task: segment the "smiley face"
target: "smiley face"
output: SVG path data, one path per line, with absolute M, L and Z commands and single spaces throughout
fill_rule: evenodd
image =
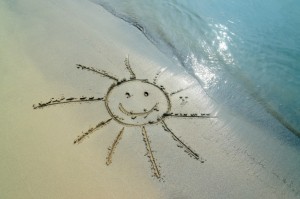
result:
M 134 79 L 135 80 L 130 80 L 117 84 L 112 85 L 109 89 L 106 96 L 105 103 L 107 109 L 109 114 L 111 115 L 113 119 L 122 124 L 132 126 L 141 126 L 149 124 L 154 124 L 160 122 L 162 119 L 164 114 L 169 113 L 171 106 L 169 98 L 167 93 L 161 88 L 152 83 L 150 83 L 144 80 L 140 80 Z

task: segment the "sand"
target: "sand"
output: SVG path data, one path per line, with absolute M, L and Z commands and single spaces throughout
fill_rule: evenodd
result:
M 299 147 L 283 143 L 266 130 L 255 126 L 244 118 L 237 117 L 224 107 L 220 108 L 207 96 L 197 82 L 147 40 L 138 29 L 115 17 L 99 6 L 89 1 L 69 0 L 29 1 L 0 1 L 0 59 L 1 73 L 0 96 L 1 100 L 0 181 L 0 198 L 123 198 L 292 198 L 298 198 L 299 194 Z M 130 79 L 132 75 L 123 61 L 129 55 L 130 65 L 137 79 L 155 82 L 158 87 L 163 86 L 170 97 L 172 113 L 192 114 L 211 113 L 218 118 L 190 118 L 174 117 L 166 118 L 165 123 L 192 151 L 196 152 L 204 163 L 189 156 L 169 132 L 164 130 L 160 122 L 143 126 L 123 124 L 113 118 L 105 127 L 98 124 L 109 119 L 110 115 L 103 100 L 78 103 L 69 103 L 34 109 L 32 105 L 49 101 L 52 97 L 56 99 L 75 97 L 86 97 L 103 98 L 112 84 L 116 81 L 90 71 L 76 69 L 76 63 L 106 71 L 119 79 Z M 79 144 L 73 144 L 74 140 L 83 133 L 96 127 L 100 127 Z M 130 103 L 138 107 L 143 97 Z M 146 87 L 141 86 L 137 90 L 142 92 Z M 149 157 L 149 146 L 154 151 Z M 189 89 L 176 93 L 187 86 Z M 116 94 L 116 98 L 121 98 L 121 94 Z M 154 160 L 157 168 L 153 169 Z M 113 150 L 113 157 L 109 154 Z

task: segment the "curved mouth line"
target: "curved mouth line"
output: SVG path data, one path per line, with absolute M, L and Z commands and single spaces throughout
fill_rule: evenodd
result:
M 123 107 L 122 103 L 119 103 L 119 107 L 120 111 L 129 116 L 141 116 L 148 115 L 152 112 L 154 111 L 158 104 L 157 102 L 149 111 L 140 112 L 136 112 L 128 111 Z

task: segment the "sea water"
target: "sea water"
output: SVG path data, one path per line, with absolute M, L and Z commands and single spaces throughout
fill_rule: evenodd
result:
M 110 12 L 135 26 L 159 49 L 172 58 L 193 76 L 194 76 L 211 97 L 220 104 L 228 106 L 234 112 L 245 116 L 251 119 L 259 125 L 270 128 L 274 131 L 278 130 L 285 133 L 293 133 L 300 136 L 300 11 L 300 2 L 295 0 L 286 1 L 276 0 L 261 1 L 257 0 L 233 1 L 201 0 L 154 0 L 150 1 L 142 0 L 94 0 Z

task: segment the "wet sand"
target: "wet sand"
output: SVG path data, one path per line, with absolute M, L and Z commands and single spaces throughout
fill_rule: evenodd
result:
M 0 1 L 0 34 L 1 96 L 0 185 L 0 198 L 167 198 L 299 198 L 299 175 L 296 171 L 300 162 L 299 147 L 282 143 L 265 130 L 254 126 L 245 119 L 237 117 L 224 107 L 220 108 L 209 98 L 195 80 L 153 46 L 138 29 L 115 17 L 93 2 L 76 0 L 37 2 L 31 1 Z M 76 63 L 110 73 L 119 79 L 130 79 L 132 75 L 123 60 L 129 55 L 130 65 L 137 79 L 147 80 L 162 88 L 170 96 L 171 110 L 165 121 L 166 129 L 162 123 L 149 123 L 145 127 L 125 125 L 113 119 L 102 128 L 101 123 L 111 118 L 103 101 L 94 99 L 103 99 L 114 80 L 90 71 L 78 69 Z M 75 98 L 81 102 L 60 104 L 36 109 L 31 105 L 62 99 L 71 101 Z M 90 130 L 90 134 L 80 144 L 74 143 L 77 137 Z M 217 118 L 188 118 L 188 116 L 210 113 Z M 188 147 L 200 156 L 200 160 L 189 156 L 185 151 Z M 134 106 L 138 107 L 140 101 L 133 101 Z M 93 97 L 89 103 L 83 101 Z M 168 130 L 176 134 L 175 139 Z M 179 138 L 185 145 L 180 145 Z M 153 165 L 158 166 L 153 171 Z M 244 133 L 236 134 L 239 130 Z

